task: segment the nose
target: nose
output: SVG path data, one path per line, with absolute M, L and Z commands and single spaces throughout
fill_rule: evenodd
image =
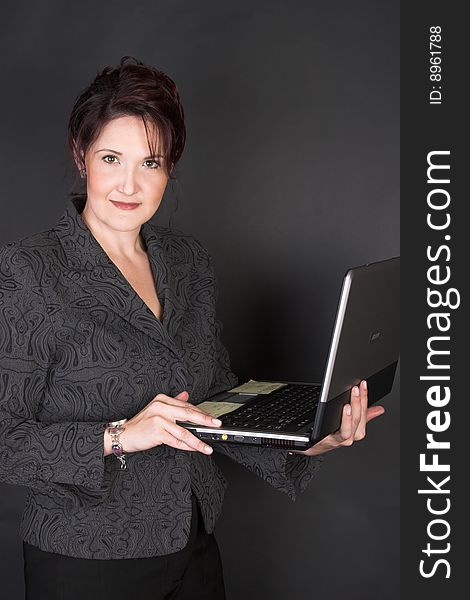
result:
M 118 191 L 123 194 L 127 196 L 132 196 L 137 192 L 138 188 L 136 177 L 134 171 L 131 167 L 127 167 L 122 173 L 122 178 L 119 189 Z

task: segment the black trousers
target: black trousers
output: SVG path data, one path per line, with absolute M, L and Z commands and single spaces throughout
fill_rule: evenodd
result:
M 197 502 L 193 495 L 193 512 L 190 535 L 187 545 L 180 551 L 168 555 L 145 558 L 106 560 L 76 558 L 44 551 L 23 541 L 24 570 L 26 594 L 25 600 L 104 600 L 109 597 L 121 600 L 225 600 L 225 594 L 222 565 L 219 550 L 214 535 L 205 533 L 202 516 Z

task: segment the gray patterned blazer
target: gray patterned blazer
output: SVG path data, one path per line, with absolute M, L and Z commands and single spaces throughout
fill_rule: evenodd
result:
M 211 532 L 221 511 L 226 482 L 212 456 L 179 450 L 163 445 L 127 455 L 128 470 L 121 470 L 119 461 L 113 455 L 103 456 L 104 423 L 134 416 L 159 393 L 175 395 L 186 388 L 193 403 L 237 384 L 237 377 L 231 372 L 228 354 L 221 341 L 221 324 L 216 318 L 217 283 L 209 254 L 194 237 L 146 222 L 141 228 L 163 310 L 162 322 L 157 319 L 118 270 L 82 220 L 83 200 L 69 200 L 56 226 L 0 247 L 0 481 L 30 488 L 20 527 L 21 539 L 44 550 L 75 557 L 105 559 L 149 557 L 175 552 L 186 545 L 191 521 L 191 492 L 198 498 L 207 532 Z M 322 459 L 288 454 L 285 450 L 215 445 L 215 449 L 247 467 L 272 485 L 295 499 L 295 492 L 306 488 Z

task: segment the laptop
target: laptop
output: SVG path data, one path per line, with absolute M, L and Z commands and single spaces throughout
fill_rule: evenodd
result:
M 209 427 L 187 422 L 178 422 L 200 439 L 218 443 L 245 444 L 288 449 L 307 449 L 340 427 L 344 404 L 349 403 L 351 389 L 363 379 L 367 380 L 369 406 L 389 394 L 393 384 L 399 357 L 400 256 L 348 269 L 344 277 L 322 383 L 282 381 L 250 381 L 231 389 L 220 392 L 198 404 L 201 409 L 222 421 L 222 427 Z

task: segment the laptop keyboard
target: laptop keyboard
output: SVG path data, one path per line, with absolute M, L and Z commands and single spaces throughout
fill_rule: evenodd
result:
M 292 384 L 287 385 L 266 395 L 259 395 L 253 400 L 248 402 L 241 407 L 220 417 L 223 427 L 231 427 L 270 430 L 298 430 L 314 420 L 316 409 L 320 395 L 320 386 Z

